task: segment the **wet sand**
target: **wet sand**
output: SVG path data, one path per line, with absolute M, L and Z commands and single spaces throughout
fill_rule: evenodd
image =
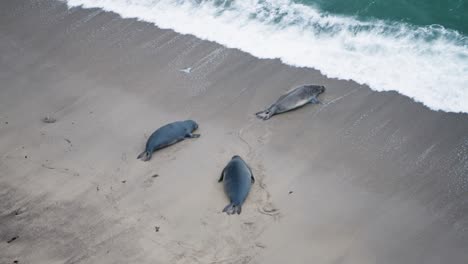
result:
M 468 263 L 468 115 L 432 111 L 408 98 L 393 92 L 376 92 L 350 81 L 329 79 L 314 70 L 290 67 L 277 60 L 259 60 L 245 53 L 138 21 L 98 10 L 68 9 L 64 3 L 52 0 L 0 1 L 0 263 L 141 263 L 404 263 Z M 257 180 L 239 216 L 228 216 L 220 212 L 228 202 L 217 180 L 225 164 L 235 154 L 241 155 L 251 166 Z M 172 121 L 194 118 L 200 125 L 201 138 L 188 140 L 154 154 L 151 162 L 141 162 L 135 158 L 143 150 L 147 137 L 158 127 Z M 325 85 L 327 90 L 320 98 L 323 104 L 313 105 L 263 121 L 253 116 L 289 89 L 307 83 Z M 41 122 L 45 116 L 56 118 L 54 123 Z M 193 69 L 189 74 L 179 71 L 188 67 Z

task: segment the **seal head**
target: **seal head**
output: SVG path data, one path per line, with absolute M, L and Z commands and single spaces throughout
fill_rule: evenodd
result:
M 325 91 L 325 86 L 323 86 L 311 85 L 310 88 L 312 91 L 313 94 L 314 92 L 317 96 L 321 94 Z
M 191 132 L 192 132 L 198 129 L 199 126 L 195 121 L 191 120 L 185 120 L 184 122 L 187 127 L 187 129 Z

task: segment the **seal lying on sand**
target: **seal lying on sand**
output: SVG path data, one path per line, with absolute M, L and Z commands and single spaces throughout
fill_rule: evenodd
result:
M 150 160 L 153 152 L 171 145 L 183 140 L 187 138 L 197 138 L 201 136 L 198 134 L 192 134 L 192 132 L 198 129 L 198 125 L 195 121 L 191 120 L 187 120 L 185 121 L 181 121 L 168 124 L 156 130 L 149 138 L 146 144 L 146 149 L 136 158 L 145 161 Z
M 304 85 L 291 90 L 282 96 L 273 104 L 270 107 L 263 111 L 256 113 L 256 117 L 266 120 L 270 118 L 274 115 L 286 112 L 303 106 L 309 103 L 317 104 L 321 102 L 318 100 L 317 96 L 325 91 L 325 87 L 316 85 Z
M 225 192 L 230 200 L 230 204 L 229 204 L 222 210 L 229 215 L 237 213 L 240 214 L 242 205 L 247 197 L 250 190 L 251 186 L 255 181 L 254 177 L 250 169 L 247 165 L 242 158 L 236 155 L 237 156 L 233 156 L 231 160 L 222 171 L 221 176 L 218 182 L 224 181 L 224 188 Z

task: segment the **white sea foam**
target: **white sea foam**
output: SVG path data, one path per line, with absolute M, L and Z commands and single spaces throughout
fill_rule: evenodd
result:
M 433 110 L 468 113 L 468 38 L 454 31 L 437 26 L 418 27 L 406 24 L 386 21 L 360 21 L 354 18 L 323 13 L 312 7 L 295 3 L 290 0 L 168 0 L 67 0 L 69 7 L 99 8 L 117 13 L 126 18 L 134 18 L 153 23 L 162 28 L 168 28 L 184 34 L 192 34 L 200 38 L 217 42 L 231 48 L 237 48 L 260 58 L 279 58 L 285 63 L 296 66 L 316 68 L 329 77 L 344 79 L 351 79 L 359 83 L 368 85 L 373 89 L 379 91 L 396 91 L 426 105 Z

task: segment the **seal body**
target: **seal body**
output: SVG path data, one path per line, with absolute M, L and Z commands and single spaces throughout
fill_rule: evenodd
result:
M 219 182 L 223 181 L 224 185 L 224 189 L 226 194 L 230 200 L 230 203 L 222 210 L 229 215 L 236 213 L 240 215 L 242 206 L 249 193 L 251 186 L 255 181 L 254 177 L 249 167 L 242 158 L 236 155 L 232 157 L 230 161 L 223 170 L 220 177 Z
M 304 85 L 293 89 L 289 91 L 285 94 L 281 96 L 278 100 L 265 110 L 257 113 L 256 114 L 257 117 L 264 120 L 268 120 L 270 118 L 274 115 L 282 113 L 299 108 L 309 103 L 317 104 L 321 102 L 316 97 L 325 91 L 325 87 L 316 85 Z
M 198 125 L 195 121 L 191 120 L 184 121 L 180 121 L 171 123 L 164 126 L 154 131 L 147 141 L 145 149 L 137 158 L 146 161 L 150 160 L 153 153 L 155 151 L 166 147 L 188 138 L 197 138 L 201 136 L 198 134 L 191 133 L 197 129 L 198 129 Z

